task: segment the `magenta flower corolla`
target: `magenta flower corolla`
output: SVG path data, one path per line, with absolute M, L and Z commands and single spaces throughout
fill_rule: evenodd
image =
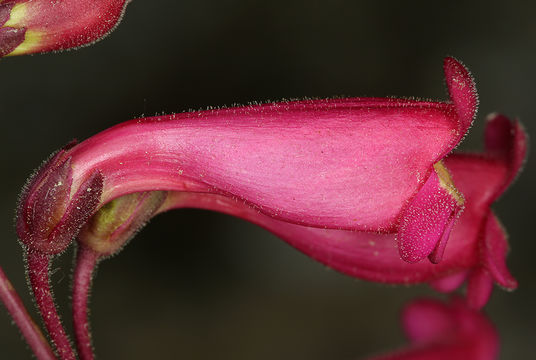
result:
M 454 359 L 491 360 L 497 359 L 499 354 L 499 337 L 495 328 L 485 315 L 467 306 L 466 302 L 454 297 L 447 305 L 437 300 L 427 299 L 413 301 L 402 311 L 402 324 L 406 335 L 411 344 L 408 348 L 385 355 L 372 358 L 369 360 L 450 360 Z
M 17 227 L 21 241 L 33 249 L 49 254 L 61 253 L 83 223 L 77 218 L 91 215 L 96 209 L 114 199 L 130 193 L 159 190 L 211 194 L 236 199 L 275 219 L 311 227 L 387 233 L 398 233 L 402 258 L 413 263 L 431 254 L 442 237 L 447 238 L 450 225 L 462 207 L 463 199 L 457 192 L 440 162 L 460 141 L 471 124 L 477 105 L 475 88 L 468 71 L 454 59 L 446 58 L 444 68 L 452 102 L 429 102 L 400 99 L 360 98 L 299 101 L 187 113 L 134 120 L 118 125 L 57 154 L 37 172 L 21 197 Z M 430 205 L 427 199 L 432 193 L 439 205 L 436 212 L 426 212 Z
M 171 208 L 194 207 L 216 210 L 242 217 L 269 229 L 297 248 L 339 271 L 374 281 L 411 283 L 449 278 L 473 267 L 475 262 L 463 262 L 450 267 L 441 263 L 450 234 L 463 207 L 464 199 L 441 160 L 459 143 L 472 123 L 477 104 L 476 90 L 469 71 L 453 58 L 447 58 L 443 64 L 451 102 L 437 102 L 400 99 L 361 98 L 295 101 L 187 113 L 134 120 L 115 126 L 76 145 L 72 144 L 57 153 L 36 172 L 23 191 L 18 209 L 17 232 L 27 251 L 30 283 L 53 342 L 62 358 L 75 358 L 55 309 L 49 285 L 48 268 L 51 256 L 62 252 L 78 234 L 82 245 L 75 275 L 73 305 L 76 339 L 82 359 L 93 358 L 85 315 L 92 266 L 101 258 L 114 253 L 153 215 Z

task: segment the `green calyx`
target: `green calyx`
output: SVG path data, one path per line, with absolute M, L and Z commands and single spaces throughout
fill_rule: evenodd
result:
M 83 244 L 95 252 L 101 257 L 109 256 L 116 253 L 153 217 L 164 202 L 167 196 L 167 192 L 163 191 L 153 191 L 129 194 L 113 200 L 104 205 L 98 210 L 81 230 L 78 240 Z

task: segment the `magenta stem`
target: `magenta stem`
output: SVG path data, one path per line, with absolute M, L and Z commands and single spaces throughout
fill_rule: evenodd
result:
M 19 296 L 1 267 L 0 268 L 0 299 L 4 304 L 9 313 L 38 360 L 52 360 L 56 359 L 54 354 L 49 344 L 41 331 L 29 314 Z
M 92 275 L 98 260 L 98 255 L 93 251 L 82 244 L 79 244 L 73 282 L 73 322 L 76 346 L 81 360 L 93 360 L 94 356 L 91 338 L 90 326 L 88 319 L 88 303 L 92 279 Z
M 54 301 L 50 286 L 49 270 L 50 264 L 50 257 L 45 254 L 37 252 L 28 252 L 26 255 L 29 279 L 38 308 L 40 312 L 46 328 L 52 341 L 55 346 L 60 359 L 65 360 L 76 360 L 75 354 L 57 311 Z

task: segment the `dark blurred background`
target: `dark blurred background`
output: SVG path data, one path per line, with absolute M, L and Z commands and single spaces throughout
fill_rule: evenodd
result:
M 343 1 L 279 1 L 259 2 L 240 0 L 134 0 L 128 7 L 122 23 L 107 39 L 93 46 L 59 54 L 17 57 L 0 60 L 0 144 L 3 157 L 0 215 L 1 246 L 0 263 L 30 308 L 21 253 L 13 227 L 14 210 L 20 188 L 31 171 L 52 152 L 73 138 L 83 139 L 110 126 L 135 117 L 270 99 L 345 96 L 415 96 L 445 100 L 441 59 L 448 54 L 458 57 L 473 71 L 481 98 L 478 119 L 461 149 L 480 149 L 485 115 L 495 110 L 522 120 L 530 135 L 536 128 L 535 88 L 536 70 L 536 4 L 516 1 L 460 2 Z M 91 316 L 97 354 L 103 359 L 341 359 L 357 359 L 405 344 L 398 322 L 399 309 L 417 295 L 433 294 L 427 287 L 392 287 L 355 280 L 325 268 L 259 228 L 228 216 L 197 210 L 181 210 L 158 216 L 118 256 L 102 263 L 94 284 Z M 521 177 L 494 207 L 511 237 L 510 267 L 521 287 L 512 294 L 496 289 L 486 311 L 501 333 L 502 359 L 528 359 L 534 354 L 536 333 L 536 277 L 534 233 L 535 171 L 533 156 Z M 0 358 L 5 359 L 31 358 L 30 352 L 3 309 L 0 313 Z M 67 316 L 72 249 L 54 263 L 52 278 L 61 309 Z

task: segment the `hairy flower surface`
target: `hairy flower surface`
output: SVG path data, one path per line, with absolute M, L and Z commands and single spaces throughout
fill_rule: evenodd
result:
M 369 360 L 447 360 L 456 359 L 489 360 L 497 359 L 499 354 L 499 338 L 495 328 L 485 315 L 470 308 L 460 299 L 454 298 L 447 305 L 437 300 L 425 299 L 414 301 L 407 306 L 402 313 L 402 322 L 405 334 L 412 345 L 406 349 L 387 355 L 376 357 Z
M 2 0 L 0 4 L 0 56 L 26 54 L 62 50 L 90 44 L 106 36 L 119 22 L 127 4 L 131 0 Z
M 309 227 L 398 234 L 399 254 L 410 263 L 429 257 L 434 262 L 441 260 L 438 245 L 446 242 L 452 225 L 463 206 L 463 200 L 440 161 L 458 144 L 472 122 L 477 102 L 473 81 L 465 68 L 452 58 L 446 58 L 444 68 L 452 102 L 429 102 L 399 99 L 360 98 L 295 101 L 188 113 L 133 120 L 104 131 L 69 149 L 63 150 L 39 170 L 21 197 L 17 227 L 21 241 L 28 246 L 50 254 L 61 252 L 94 210 L 94 200 L 98 198 L 97 208 L 115 199 L 131 193 L 157 190 L 218 195 L 241 202 L 274 219 Z M 80 205 L 79 200 L 87 199 L 91 206 Z M 52 216 L 42 216 L 43 210 Z

